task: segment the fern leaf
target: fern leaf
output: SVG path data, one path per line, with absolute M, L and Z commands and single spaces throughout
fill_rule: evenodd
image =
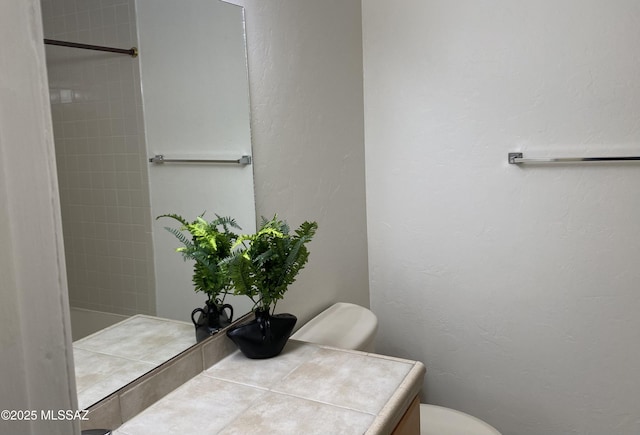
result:
M 157 216 L 156 219 L 157 220 L 160 218 L 165 217 L 172 218 L 176 220 L 182 224 L 183 226 L 187 226 L 189 224 L 188 223 L 182 216 L 175 214 L 162 214 L 164 215 Z

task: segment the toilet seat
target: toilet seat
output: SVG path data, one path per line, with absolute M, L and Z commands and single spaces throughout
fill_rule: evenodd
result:
M 497 430 L 483 421 L 465 413 L 452 409 L 434 405 L 420 404 L 420 435 L 501 435 Z

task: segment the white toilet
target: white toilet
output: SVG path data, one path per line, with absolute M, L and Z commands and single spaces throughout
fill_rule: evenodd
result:
M 326 345 L 338 348 L 373 352 L 373 345 L 378 326 L 377 318 L 374 313 L 363 307 L 348 303 L 336 303 L 312 319 L 292 335 L 292 339 Z M 440 406 L 420 404 L 421 435 L 501 435 L 496 429 L 481 420 L 462 412 Z

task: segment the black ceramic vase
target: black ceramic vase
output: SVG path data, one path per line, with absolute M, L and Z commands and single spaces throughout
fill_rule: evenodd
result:
M 297 320 L 296 316 L 286 313 L 270 315 L 268 310 L 263 311 L 256 310 L 254 319 L 247 323 L 227 329 L 227 335 L 236 345 L 245 356 L 252 359 L 262 359 L 274 357 L 281 353 L 295 325 Z
M 217 332 L 221 329 L 231 324 L 233 317 L 233 307 L 228 304 L 220 304 L 208 299 L 204 308 L 198 308 L 194 309 L 191 315 L 192 322 L 194 323 L 196 336 L 196 341 L 199 342 L 203 340 Z M 198 312 L 199 314 L 198 318 L 195 317 Z

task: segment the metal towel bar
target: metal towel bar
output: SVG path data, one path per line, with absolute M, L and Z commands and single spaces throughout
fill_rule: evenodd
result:
M 217 159 L 168 159 L 163 156 L 165 155 L 156 155 L 153 157 L 149 158 L 149 162 L 157 164 L 172 163 L 196 163 L 201 164 L 205 163 L 220 164 L 229 164 L 250 165 L 252 162 L 252 157 L 248 155 L 244 155 L 238 159 L 229 159 L 225 160 Z
M 640 156 L 628 156 L 606 157 L 573 157 L 551 158 L 540 158 L 532 159 L 523 157 L 523 153 L 513 152 L 515 153 L 508 153 L 508 160 L 509 164 L 532 164 L 559 163 L 593 162 L 619 162 L 640 161 Z

